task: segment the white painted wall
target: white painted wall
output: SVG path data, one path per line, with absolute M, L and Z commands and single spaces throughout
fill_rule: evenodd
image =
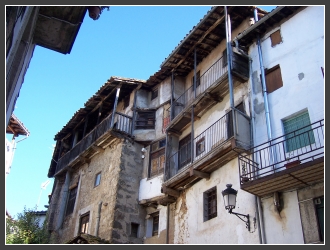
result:
M 272 132 L 272 139 L 283 135 L 282 120 L 287 117 L 302 110 L 307 109 L 312 123 L 324 118 L 324 79 L 320 68 L 324 66 L 324 7 L 320 6 L 312 6 L 304 9 L 288 20 L 267 33 L 262 39 L 262 48 L 264 67 L 271 68 L 279 63 L 283 82 L 283 86 L 268 95 L 269 107 Z M 266 240 L 267 244 L 304 244 L 298 200 L 296 191 L 283 193 L 284 207 L 280 214 L 275 209 L 273 202 L 273 197 L 266 198 L 262 200 L 262 205 L 264 214 L 265 232 Z M 265 113 L 264 111 L 255 115 L 256 119 L 254 132 L 256 133 L 256 145 L 263 143 L 267 141 L 267 135 Z M 254 74 L 259 77 L 261 73 L 258 55 L 258 47 L 254 44 L 250 49 L 250 54 L 253 61 L 252 66 Z M 279 28 L 280 30 L 283 42 L 271 48 L 270 35 Z M 257 103 L 263 106 L 263 96 L 259 86 L 259 92 L 252 95 L 252 103 Z M 260 77 L 258 83 L 254 80 L 253 84 L 261 84 Z
M 163 175 L 159 175 L 149 179 L 147 178 L 145 178 L 140 181 L 139 198 L 140 201 L 144 199 L 149 199 L 162 195 L 161 190 L 161 186 L 163 182 Z
M 283 193 L 283 208 L 280 213 L 275 209 L 273 196 L 261 200 L 263 209 L 264 225 L 266 232 L 266 240 L 267 244 L 304 244 L 304 241 L 300 216 L 298 200 L 296 191 Z
M 276 65 L 280 64 L 283 86 L 268 95 L 269 107 L 273 138 L 277 137 L 283 134 L 282 124 L 281 119 L 285 118 L 295 113 L 307 108 L 312 122 L 318 121 L 324 117 L 324 79 L 320 68 L 324 66 L 324 7 L 320 6 L 313 6 L 306 8 L 281 25 L 276 27 L 262 38 L 262 48 L 264 68 L 271 68 Z M 265 128 L 266 121 L 263 113 L 256 117 L 256 128 L 257 132 L 256 141 L 257 145 L 267 140 L 267 132 Z M 250 54 L 253 61 L 252 65 L 253 71 L 258 71 L 258 77 L 260 74 L 260 67 L 257 47 L 255 45 L 251 47 Z M 283 42 L 271 48 L 271 43 L 269 35 L 280 28 L 280 30 Z M 258 99 L 259 103 L 263 103 L 263 97 L 261 93 L 253 97 Z M 299 80 L 298 74 L 304 74 L 303 78 Z
M 175 225 L 174 240 L 175 244 L 259 244 L 258 230 L 253 228 L 253 218 L 256 212 L 254 196 L 240 189 L 237 160 L 236 158 L 223 167 L 213 172 L 209 180 L 203 179 L 185 191 L 184 198 L 177 200 L 175 214 Z M 233 211 L 238 213 L 251 215 L 250 222 L 252 226 L 250 233 L 245 227 L 245 223 L 234 215 L 227 212 L 224 207 L 223 198 L 221 193 L 229 183 L 233 185 L 232 188 L 238 190 L 237 201 L 237 206 Z M 204 222 L 203 215 L 203 192 L 215 186 L 217 189 L 217 217 Z

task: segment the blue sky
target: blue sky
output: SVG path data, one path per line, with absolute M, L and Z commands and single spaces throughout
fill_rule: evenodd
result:
M 85 102 L 112 76 L 118 76 L 146 80 L 158 70 L 161 64 L 190 31 L 205 15 L 212 6 L 111 6 L 109 12 L 106 8 L 99 19 L 95 21 L 89 18 L 87 12 L 70 54 L 65 55 L 37 46 L 35 50 L 24 80 L 15 108 L 14 113 L 30 132 L 30 136 L 26 140 L 18 141 L 10 173 L 6 179 L 6 208 L 12 216 L 22 212 L 25 206 L 30 209 L 34 209 L 40 196 L 38 211 L 47 209 L 43 206 L 48 204 L 48 196 L 51 192 L 54 179 L 49 179 L 50 183 L 45 190 L 41 189 L 41 184 L 48 180 L 47 176 L 52 156 L 52 148 L 55 144 L 54 137 L 66 124 L 78 109 L 82 108 Z M 265 10 L 270 11 L 275 6 L 258 6 Z M 11 140 L 11 135 L 6 137 Z

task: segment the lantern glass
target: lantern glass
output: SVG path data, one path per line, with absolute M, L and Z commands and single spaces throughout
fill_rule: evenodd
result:
M 237 191 L 231 188 L 232 185 L 231 184 L 227 184 L 227 189 L 223 190 L 222 193 L 223 196 L 225 209 L 230 210 L 235 208 L 236 204 L 236 199 Z

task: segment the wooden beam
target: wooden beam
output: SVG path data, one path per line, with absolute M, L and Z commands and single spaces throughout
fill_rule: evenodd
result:
M 206 32 L 204 32 L 203 36 L 194 44 L 196 45 L 191 46 L 189 50 L 183 58 L 178 62 L 173 70 L 183 63 L 189 55 L 189 54 L 193 52 L 196 46 L 203 41 L 208 34 L 215 29 L 218 25 L 219 24 L 225 19 L 225 16 L 223 16 L 215 22 Z
M 174 197 L 178 198 L 180 196 L 180 192 L 170 188 L 163 186 L 162 188 L 162 192 L 166 194 L 168 194 Z
M 208 180 L 210 178 L 210 174 L 208 173 L 203 172 L 196 170 L 195 170 L 192 168 L 190 168 L 190 176 L 196 176 L 202 178 L 204 178 Z
M 92 145 L 92 147 L 95 151 L 100 152 L 104 152 L 105 150 L 105 149 L 101 147 L 96 145 Z

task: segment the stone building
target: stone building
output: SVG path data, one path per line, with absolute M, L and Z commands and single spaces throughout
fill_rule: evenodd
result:
M 269 13 L 253 6 L 214 6 L 186 36 L 161 65 L 160 70 L 145 81 L 112 76 L 85 104 L 71 119 L 55 137 L 57 143 L 47 177 L 55 177 L 49 209 L 49 228 L 57 238 L 57 242 L 65 242 L 82 233 L 93 235 L 113 243 L 178 244 L 288 244 L 323 243 L 323 205 L 324 169 L 323 101 L 324 37 L 322 22 L 324 18 L 324 7 L 279 6 Z M 300 164 L 285 170 L 285 163 L 296 161 Z M 307 33 L 300 30 L 306 26 L 313 28 L 313 32 Z M 237 197 L 226 200 L 228 193 Z M 224 201 L 236 201 L 229 205 Z

